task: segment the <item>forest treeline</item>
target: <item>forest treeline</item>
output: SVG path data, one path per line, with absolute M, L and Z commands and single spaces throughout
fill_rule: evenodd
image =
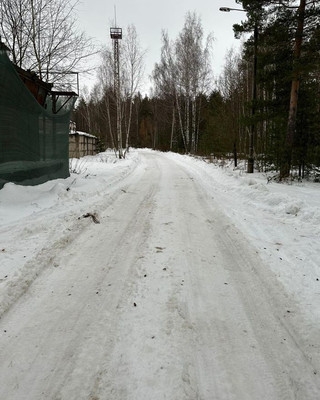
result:
M 134 26 L 129 26 L 120 44 L 121 112 L 122 147 L 148 147 L 161 150 L 233 158 L 236 166 L 238 159 L 248 160 L 251 147 L 255 170 L 276 170 L 282 179 L 293 173 L 303 176 L 319 176 L 320 156 L 320 1 L 303 0 L 295 1 L 238 1 L 247 15 L 244 23 L 233 27 L 236 37 L 244 37 L 241 52 L 227 51 L 224 68 L 219 78 L 214 80 L 212 73 L 211 51 L 214 46 L 211 35 L 204 37 L 201 21 L 195 12 L 186 14 L 184 26 L 176 38 L 171 39 L 166 32 L 162 32 L 162 49 L 152 74 L 153 90 L 149 96 L 142 96 L 139 91 L 139 85 L 143 76 L 143 64 L 144 52 L 140 47 L 137 33 Z M 97 84 L 89 95 L 79 100 L 73 116 L 79 130 L 87 131 L 99 137 L 101 150 L 117 147 L 116 132 L 117 117 L 114 84 L 114 51 L 111 43 L 105 50 Z

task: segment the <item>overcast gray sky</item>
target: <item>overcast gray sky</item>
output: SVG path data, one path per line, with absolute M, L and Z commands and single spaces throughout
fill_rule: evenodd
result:
M 109 29 L 114 21 L 114 9 L 116 9 L 117 26 L 125 30 L 129 24 L 135 25 L 141 46 L 148 51 L 145 59 L 146 67 L 146 80 L 143 91 L 147 91 L 152 84 L 147 80 L 152 71 L 155 63 L 160 60 L 161 38 L 161 33 L 163 29 L 168 32 L 170 39 L 175 39 L 184 26 L 186 13 L 195 11 L 201 18 L 205 38 L 211 32 L 215 38 L 213 46 L 213 73 L 218 76 L 224 63 L 226 51 L 233 47 L 238 48 L 240 44 L 233 34 L 232 25 L 245 19 L 245 13 L 236 11 L 228 13 L 218 11 L 220 7 L 241 8 L 234 0 L 133 0 L 82 0 L 77 8 L 81 29 L 85 31 L 89 37 L 93 37 L 98 46 L 111 42 Z M 85 84 L 92 85 L 93 80 L 84 76 L 80 78 L 81 86 Z

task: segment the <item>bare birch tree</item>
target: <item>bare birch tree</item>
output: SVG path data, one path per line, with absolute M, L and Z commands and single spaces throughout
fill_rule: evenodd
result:
M 172 150 L 173 139 L 174 135 L 175 124 L 176 114 L 176 106 L 179 105 L 179 101 L 177 88 L 175 83 L 176 81 L 176 68 L 174 56 L 174 44 L 170 42 L 167 32 L 162 31 L 162 39 L 161 58 L 159 63 L 156 63 L 153 71 L 152 76 L 154 83 L 155 95 L 165 98 L 167 103 L 171 103 L 172 111 L 172 117 L 170 141 L 170 150 Z M 179 120 L 179 125 L 182 129 L 182 122 L 183 121 Z M 177 116 L 181 117 L 181 113 Z M 182 136 L 182 137 L 184 141 L 184 136 Z
M 224 100 L 224 106 L 225 110 L 220 117 L 220 126 L 224 128 L 224 140 L 233 142 L 233 151 L 235 168 L 237 165 L 237 154 L 243 144 L 242 154 L 244 154 L 245 150 L 246 135 L 243 133 L 240 121 L 247 117 L 246 104 L 251 100 L 250 90 L 249 86 L 253 85 L 250 79 L 251 75 L 247 65 L 241 58 L 240 53 L 235 52 L 234 49 L 229 49 L 226 54 L 224 67 L 218 81 L 218 88 Z
M 121 92 L 121 124 L 125 126 L 126 135 L 125 144 L 126 151 L 128 150 L 129 144 L 129 138 L 131 127 L 133 107 L 133 100 L 138 91 L 142 81 L 144 70 L 144 59 L 145 51 L 141 48 L 135 26 L 129 24 L 122 38 L 119 54 L 120 58 L 119 62 L 120 66 Z M 110 133 L 113 143 L 115 143 L 113 131 L 115 131 L 112 116 L 113 112 L 112 107 L 115 102 L 114 79 L 114 54 L 111 42 L 104 50 L 102 54 L 102 63 L 99 69 L 99 80 L 104 88 L 103 103 L 103 110 L 100 111 L 106 116 L 107 128 Z M 128 104 L 128 110 L 125 109 Z M 118 152 L 120 149 L 116 149 Z
M 144 70 L 144 58 L 146 51 L 141 49 L 141 48 L 135 26 L 131 24 L 127 28 L 122 47 L 122 51 L 121 55 L 123 67 L 122 72 L 123 82 L 122 86 L 124 99 L 127 101 L 123 104 L 128 104 L 129 108 L 125 122 L 126 128 L 126 141 L 125 145 L 126 151 L 128 151 L 129 145 L 129 138 L 131 126 L 133 103 L 134 95 L 137 93 L 142 82 Z
M 108 141 L 107 133 L 108 131 L 111 142 L 112 147 L 116 150 L 115 148 L 116 138 L 116 129 L 112 121 L 112 109 L 116 101 L 115 95 L 114 84 L 114 55 L 113 51 L 111 47 L 106 47 L 102 53 L 102 63 L 99 68 L 98 74 L 98 78 L 100 83 L 101 92 L 100 113 L 102 117 L 105 122 L 107 129 L 105 129 L 106 144 Z
M 79 1 L 67 0 L 0 0 L 0 34 L 11 52 L 13 62 L 20 67 L 34 71 L 38 74 L 41 79 L 54 81 L 69 73 L 76 68 L 86 70 L 85 66 L 80 64 L 95 52 L 91 39 L 87 38 L 84 32 L 79 32 L 77 27 L 76 12 L 75 8 Z
M 183 141 L 186 152 L 195 153 L 197 149 L 198 135 L 198 129 L 197 116 L 199 116 L 200 100 L 198 100 L 200 94 L 204 94 L 208 91 L 211 81 L 210 51 L 213 38 L 210 34 L 203 44 L 203 31 L 200 18 L 194 13 L 188 12 L 186 16 L 184 27 L 174 42 L 170 43 L 169 39 L 166 34 L 163 34 L 163 43 L 161 59 L 160 63 L 155 65 L 153 76 L 158 90 L 165 90 L 170 89 L 174 95 L 176 112 Z

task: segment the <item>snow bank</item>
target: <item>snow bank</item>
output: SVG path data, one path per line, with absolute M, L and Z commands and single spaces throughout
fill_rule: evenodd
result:
M 70 168 L 74 171 L 69 178 L 53 180 L 37 186 L 22 186 L 11 183 L 7 183 L 0 192 L 0 315 L 8 309 L 20 295 L 24 293 L 39 274 L 49 267 L 54 266 L 55 254 L 51 257 L 51 265 L 47 266 L 45 254 L 53 246 L 58 254 L 65 244 L 71 241 L 83 227 L 85 223 L 80 217 L 86 213 L 95 211 L 95 205 L 107 192 L 110 197 L 123 179 L 127 176 L 140 164 L 139 152 L 127 153 L 126 159 L 117 159 L 112 151 L 92 156 L 70 160 Z

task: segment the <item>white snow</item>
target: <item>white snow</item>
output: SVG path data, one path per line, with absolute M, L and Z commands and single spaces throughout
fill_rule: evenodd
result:
M 267 174 L 261 173 L 247 174 L 240 169 L 233 170 L 231 162 L 227 167 L 218 168 L 214 165 L 170 153 L 169 157 L 174 159 L 191 169 L 196 179 L 200 181 L 232 221 L 245 235 L 248 241 L 255 246 L 261 257 L 277 276 L 279 280 L 303 307 L 307 317 L 313 322 L 320 321 L 320 187 L 317 183 L 308 182 L 287 184 L 281 184 L 268 180 Z
M 124 161 L 116 159 L 112 151 L 72 161 L 70 178 L 50 181 L 34 187 L 7 183 L 0 193 L 0 398 L 14 400 L 60 399 L 67 400 L 168 399 L 239 400 L 286 399 L 315 400 L 320 398 L 320 207 L 319 184 L 309 182 L 282 184 L 269 181 L 264 173 L 248 174 L 228 163 L 222 166 L 187 156 L 143 150 L 131 150 Z

